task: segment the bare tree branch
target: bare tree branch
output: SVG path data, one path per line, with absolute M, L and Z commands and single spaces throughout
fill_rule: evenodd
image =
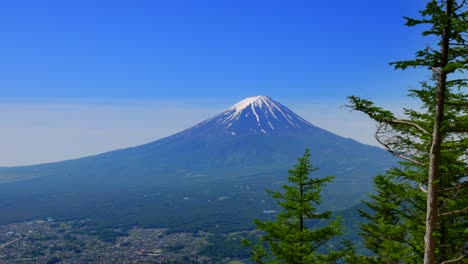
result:
M 382 141 L 378 135 L 380 128 L 376 131 L 375 135 L 375 139 L 389 152 L 393 155 L 397 157 L 401 158 L 405 160 L 421 166 L 424 166 L 425 164 L 416 160 L 406 156 L 393 150 L 388 144 Z
M 422 192 L 427 193 L 427 192 L 426 188 L 425 190 L 422 184 L 422 182 L 419 183 L 419 188 L 420 188 Z
M 459 257 L 459 258 L 451 260 L 445 261 L 444 261 L 440 264 L 447 264 L 454 263 L 458 262 L 462 260 L 468 256 L 468 254 L 466 254 L 464 255 Z
M 454 11 L 458 11 L 460 9 L 465 5 L 466 1 L 467 0 L 463 0 L 461 3 L 454 8 Z
M 441 75 L 441 69 L 435 67 L 431 67 L 431 68 L 435 73 L 439 75 L 440 73 Z
M 468 207 L 465 208 L 460 210 L 459 210 L 443 213 L 439 216 L 448 216 L 460 214 L 468 213 Z
M 441 190 L 445 191 L 443 192 L 458 190 L 456 191 L 461 190 L 467 188 L 468 188 L 468 183 L 464 182 L 465 183 L 462 183 L 455 187 L 447 188 L 441 188 Z
M 404 124 L 412 126 L 416 128 L 422 132 L 426 134 L 429 134 L 429 132 L 417 124 L 406 120 L 393 119 L 395 120 L 391 120 L 387 122 L 391 123 L 400 124 Z

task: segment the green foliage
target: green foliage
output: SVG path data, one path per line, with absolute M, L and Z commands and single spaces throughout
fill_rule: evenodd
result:
M 422 263 L 424 254 L 424 235 L 426 223 L 428 172 L 433 138 L 437 104 L 442 102 L 443 110 L 440 129 L 441 141 L 436 170 L 437 176 L 433 183 L 438 189 L 437 205 L 438 219 L 436 225 L 436 263 L 452 260 L 462 262 L 466 258 L 468 191 L 467 185 L 468 179 L 468 97 L 466 93 L 467 81 L 461 74 L 467 69 L 468 57 L 468 47 L 466 40 L 468 26 L 466 1 L 439 1 L 431 0 L 421 14 L 421 19 L 406 18 L 408 26 L 428 25 L 422 35 L 434 37 L 439 40 L 436 44 L 439 48 L 427 47 L 417 52 L 414 59 L 390 63 L 397 69 L 406 69 L 410 67 L 422 67 L 431 70 L 431 79 L 421 82 L 420 88 L 410 90 L 409 96 L 421 100 L 422 109 L 405 109 L 405 118 L 399 120 L 393 113 L 376 106 L 370 101 L 354 96 L 349 96 L 350 106 L 355 110 L 363 112 L 378 123 L 376 138 L 388 151 L 402 159 L 399 167 L 393 168 L 374 179 L 375 192 L 366 203 L 368 210 L 360 210 L 361 215 L 369 221 L 361 225 L 361 234 L 364 238 L 366 247 L 375 254 L 370 257 L 355 255 L 347 260 L 351 263 Z M 452 6 L 446 12 L 447 4 Z M 444 59 L 443 51 L 448 55 Z
M 294 169 L 289 170 L 288 185 L 284 185 L 281 192 L 266 190 L 275 199 L 282 210 L 277 216 L 276 221 L 265 221 L 255 220 L 256 227 L 265 233 L 260 239 L 268 245 L 260 244 L 253 245 L 246 242 L 251 248 L 251 259 L 258 263 L 334 263 L 344 254 L 344 250 L 325 250 L 327 243 L 334 237 L 341 234 L 341 227 L 340 220 L 336 219 L 325 225 L 312 229 L 308 228 L 308 224 L 313 220 L 320 220 L 329 219 L 331 215 L 331 211 L 318 212 L 316 207 L 321 203 L 321 191 L 326 182 L 330 182 L 333 177 L 315 178 L 310 178 L 309 174 L 317 169 L 311 166 L 309 150 L 307 148 L 302 158 L 298 158 L 298 164 L 294 166 Z

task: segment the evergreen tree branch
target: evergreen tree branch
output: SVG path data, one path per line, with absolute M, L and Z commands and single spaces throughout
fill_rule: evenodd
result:
M 394 117 L 393 113 L 380 107 L 376 107 L 373 103 L 367 100 L 354 96 L 349 96 L 348 99 L 352 105 L 344 105 L 356 111 L 362 112 L 366 114 L 372 119 L 380 123 L 388 124 L 393 125 L 401 124 L 410 126 L 416 129 L 425 134 L 431 134 L 428 131 L 416 123 L 408 120 L 404 120 L 398 119 Z

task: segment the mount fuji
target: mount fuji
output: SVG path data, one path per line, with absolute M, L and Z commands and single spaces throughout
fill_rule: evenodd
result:
M 355 205 L 372 191 L 372 177 L 395 164 L 395 160 L 382 149 L 362 144 L 351 139 L 341 137 L 311 124 L 280 103 L 266 96 L 256 96 L 244 99 L 221 113 L 192 127 L 168 137 L 142 145 L 78 159 L 30 166 L 0 168 L 0 224 L 41 217 L 72 218 L 83 217 L 90 218 L 107 225 L 132 224 L 178 228 L 183 230 L 198 229 L 237 230 L 252 226 L 252 218 L 264 216 L 262 212 L 269 212 L 275 205 L 265 193 L 264 189 L 277 189 L 287 181 L 288 171 L 302 154 L 306 148 L 310 148 L 312 164 L 320 169 L 313 176 L 335 175 L 335 179 L 324 191 L 324 208 L 343 209 Z

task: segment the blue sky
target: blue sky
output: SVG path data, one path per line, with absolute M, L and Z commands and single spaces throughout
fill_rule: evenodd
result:
M 246 97 L 260 94 L 270 96 L 294 109 L 303 109 L 304 116 L 316 110 L 314 106 L 328 104 L 338 106 L 346 103 L 346 96 L 354 94 L 379 101 L 392 107 L 405 98 L 407 89 L 415 86 L 424 77 L 424 73 L 416 71 L 395 71 L 387 64 L 391 61 L 411 58 L 415 51 L 430 43 L 419 36 L 420 29 L 411 29 L 404 26 L 403 16 L 416 16 L 425 3 L 417 0 L 367 1 L 223 0 L 118 1 L 92 0 L 42 1 L 0 0 L 0 55 L 0 106 L 6 114 L 0 115 L 3 133 L 0 144 L 0 165 L 24 164 L 70 158 L 136 144 L 170 134 L 217 112 Z M 107 127 L 134 127 L 135 131 L 124 134 L 98 149 L 92 148 L 99 140 L 83 132 L 92 129 L 86 119 L 101 115 Z M 116 131 L 102 126 L 103 120 L 94 123 L 102 136 Z M 41 141 L 49 146 L 62 145 L 64 150 L 45 149 L 36 141 Z M 148 126 L 156 120 L 161 123 L 165 120 L 174 125 Z M 311 119 L 324 119 L 325 112 Z M 182 113 L 184 109 L 191 114 L 171 115 L 171 113 Z M 66 145 L 65 142 L 76 142 L 77 138 L 84 142 Z M 339 112 L 326 118 L 334 121 Z M 78 116 L 84 122 L 70 122 Z M 56 142 L 59 134 L 65 141 Z M 160 110 L 164 105 L 166 112 Z

